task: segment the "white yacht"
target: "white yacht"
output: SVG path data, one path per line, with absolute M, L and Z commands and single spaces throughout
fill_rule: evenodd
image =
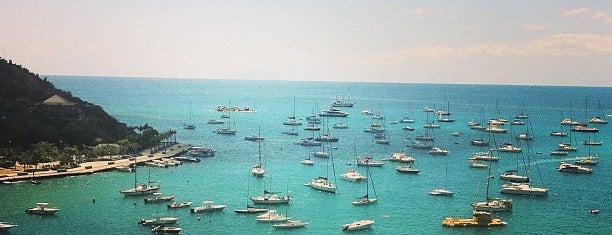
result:
M 446 189 L 441 188 L 439 189 L 435 189 L 428 193 L 431 195 L 438 196 L 448 196 L 452 197 L 454 194 L 455 193 L 451 191 Z
M 560 165 L 557 170 L 561 172 L 563 172 L 575 174 L 590 174 L 592 173 L 592 169 L 591 168 L 583 167 L 578 165 L 568 164 L 570 163 L 561 162 Z
M 312 165 L 310 166 L 314 165 L 314 161 L 309 158 L 307 158 L 301 161 L 303 163 L 301 164 L 308 165 Z
M 287 117 L 287 120 L 282 123 L 283 125 L 294 126 L 301 126 L 302 124 L 302 122 L 298 120 L 297 120 L 295 116 L 291 116 Z
M 310 223 L 306 222 L 305 222 L 297 220 L 286 220 L 286 222 L 282 223 L 273 224 L 272 227 L 276 229 L 285 229 L 300 228 L 304 227 Z
M 146 219 L 141 219 L 138 223 L 144 226 L 164 225 L 174 224 L 177 222 L 179 218 L 173 217 L 158 217 L 160 218 Z
M 408 163 L 412 163 L 416 160 L 412 157 L 411 156 L 407 156 L 405 152 L 397 152 L 392 154 L 390 159 L 388 160 L 393 162 Z
M 347 129 L 348 127 L 349 126 L 341 122 L 337 122 L 339 123 L 335 123 L 333 126 L 334 129 Z
M 530 184 L 526 183 L 511 183 L 507 184 L 503 184 L 502 189 L 501 188 L 500 193 L 509 194 L 523 195 L 536 196 L 547 196 L 548 192 L 548 189 L 544 188 L 531 187 Z
M 288 220 L 289 218 L 284 215 L 278 213 L 277 210 L 269 210 L 265 213 L 257 216 L 256 221 L 261 222 L 280 222 Z
M 340 175 L 340 177 L 341 179 L 354 182 L 362 180 L 367 180 L 367 177 L 362 175 L 360 172 L 354 169 L 348 169 L 346 173 Z
M 19 225 L 11 224 L 4 222 L 0 221 L 0 232 L 5 232 L 9 230 L 9 229 L 13 227 L 17 227 Z
M 38 202 L 34 207 L 30 207 L 25 210 L 26 213 L 31 214 L 50 215 L 52 215 L 59 211 L 60 211 L 60 209 L 56 207 L 48 207 L 48 203 L 44 202 Z
M 514 146 L 510 143 L 502 143 L 498 149 L 499 152 L 503 152 L 518 153 L 522 152 L 522 148 Z
M 225 205 L 219 205 L 213 204 L 213 201 L 204 201 L 202 206 L 199 206 L 190 208 L 190 211 L 193 213 L 206 212 L 212 212 L 224 210 L 227 206 Z
M 342 225 L 342 229 L 345 231 L 351 231 L 368 229 L 376 222 L 373 220 L 369 220 L 367 219 L 365 220 L 354 221 L 354 222 Z
M 357 162 L 357 165 L 362 166 L 379 167 L 385 166 L 383 165 L 386 163 L 379 161 L 375 160 L 371 157 L 365 157 Z
M 504 172 L 500 175 L 501 180 L 502 179 L 507 180 L 511 182 L 518 183 L 522 183 L 529 182 L 529 177 L 520 175 L 518 173 L 516 170 L 509 170 Z
M 499 161 L 499 158 L 494 156 L 493 154 L 493 150 L 490 149 L 488 152 L 481 152 L 473 153 L 469 159 L 469 160 L 484 161 L 492 161 L 496 162 Z
M 396 167 L 396 171 L 400 173 L 417 174 L 421 171 L 417 169 L 411 167 L 411 165 L 401 165 Z
M 333 193 L 335 193 L 337 189 L 336 185 L 332 183 L 325 177 L 320 177 L 316 178 L 312 178 L 310 182 L 305 184 L 305 185 L 318 190 Z
M 428 151 L 429 154 L 434 155 L 446 155 L 450 152 L 448 150 L 437 147 L 433 147 L 430 151 Z

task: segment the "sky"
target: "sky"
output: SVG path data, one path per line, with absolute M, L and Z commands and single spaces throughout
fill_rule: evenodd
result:
M 480 84 L 556 85 L 612 87 L 612 1 L 507 1 L 485 0 L 460 1 L 452 0 L 428 1 L 297 0 L 293 1 L 273 0 L 140 1 L 20 0 L 0 0 L 0 56 L 22 65 L 39 74 L 138 77 L 329 81 Z

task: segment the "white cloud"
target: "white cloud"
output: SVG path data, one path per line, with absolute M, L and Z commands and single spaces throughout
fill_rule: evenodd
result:
M 521 27 L 525 30 L 532 31 L 538 31 L 547 29 L 548 27 L 543 25 L 531 24 L 526 24 Z
M 599 11 L 594 13 L 593 12 L 592 17 L 595 19 L 601 19 L 605 21 L 606 23 L 611 24 L 612 24 L 612 15 L 607 13 L 608 12 L 600 11 Z
M 364 64 L 373 64 L 377 65 L 386 64 L 402 64 L 420 60 L 444 60 L 463 59 L 481 57 L 507 57 L 556 56 L 582 56 L 608 54 L 612 55 L 612 35 L 586 34 L 555 34 L 538 39 L 522 44 L 512 45 L 508 44 L 480 43 L 471 45 L 464 47 L 460 47 L 445 45 L 427 45 L 412 47 L 406 47 L 393 51 L 387 51 L 377 52 L 361 55 L 354 54 L 345 57 L 345 59 L 355 63 Z
M 582 14 L 587 12 L 589 9 L 585 7 L 582 7 L 578 8 L 566 11 L 561 14 L 564 16 L 574 16 Z

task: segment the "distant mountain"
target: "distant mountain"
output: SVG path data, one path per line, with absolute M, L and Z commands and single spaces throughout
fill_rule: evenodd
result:
M 68 92 L 55 88 L 52 83 L 25 68 L 10 61 L 0 58 L 0 147 L 14 147 L 25 148 L 42 141 L 58 144 L 65 144 L 73 146 L 91 146 L 99 142 L 111 143 L 135 134 L 134 130 L 112 117 L 99 106 L 84 101 Z

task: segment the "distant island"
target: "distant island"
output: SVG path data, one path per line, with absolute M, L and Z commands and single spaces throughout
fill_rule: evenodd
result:
M 159 132 L 147 124 L 140 126 L 130 127 L 106 113 L 100 106 L 86 102 L 68 92 L 55 88 L 53 84 L 24 67 L 0 57 L 0 168 L 14 168 L 16 162 L 25 165 L 35 166 L 43 162 L 51 162 L 60 163 L 56 166 L 73 167 L 82 162 L 93 160 L 102 155 L 124 155 L 137 152 L 147 148 L 154 148 L 164 142 L 169 142 L 176 131 Z

